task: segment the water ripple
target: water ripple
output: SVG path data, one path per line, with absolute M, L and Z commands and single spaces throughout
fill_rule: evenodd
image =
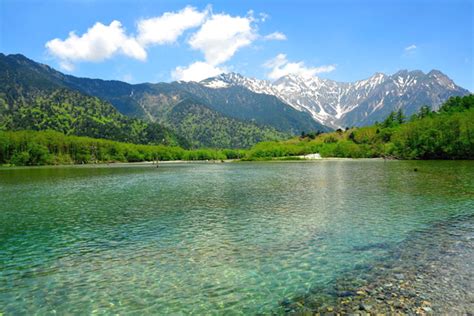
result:
M 331 283 L 343 272 L 366 266 L 391 254 L 393 247 L 434 223 L 473 213 L 474 167 L 473 162 L 392 162 L 370 161 L 323 161 L 315 163 L 256 163 L 164 165 L 160 169 L 145 167 L 107 168 L 30 168 L 0 171 L 0 265 L 0 311 L 8 314 L 85 313 L 196 314 L 215 313 L 269 313 L 284 298 L 307 292 L 319 285 Z M 415 165 L 420 172 L 412 172 Z

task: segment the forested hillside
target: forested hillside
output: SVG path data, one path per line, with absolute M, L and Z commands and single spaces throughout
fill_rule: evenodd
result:
M 79 92 L 66 88 L 51 77 L 46 75 L 51 70 L 46 66 L 35 65 L 25 57 L 8 58 L 1 54 L 0 63 L 0 130 L 54 130 L 65 134 L 109 139 L 133 143 L 178 145 L 187 146 L 186 140 L 177 136 L 170 130 L 156 123 L 148 123 L 141 120 L 130 118 L 119 113 L 111 104 L 96 97 L 85 95 Z
M 181 91 L 185 91 L 192 95 L 194 99 L 197 99 L 210 108 L 228 117 L 244 121 L 254 122 L 260 125 L 271 126 L 277 130 L 295 135 L 307 130 L 318 130 L 322 132 L 327 132 L 333 130 L 313 120 L 309 114 L 295 109 L 274 96 L 261 93 L 256 93 L 244 87 L 238 86 L 232 86 L 216 89 L 194 82 L 174 82 L 170 84 Z
M 173 107 L 170 117 L 171 124 L 177 127 L 176 132 L 180 135 L 189 140 L 192 148 L 197 148 L 201 146 L 217 148 L 248 148 L 257 143 L 262 141 L 279 140 L 289 138 L 291 134 L 285 134 L 267 126 L 262 126 L 226 117 L 191 99 L 186 99 L 179 104 Z
M 187 146 L 186 142 L 169 130 L 155 123 L 149 123 L 136 119 L 132 119 L 120 114 L 109 104 L 97 98 L 83 95 L 77 92 L 64 89 L 42 91 L 29 91 L 8 103 L 8 96 L 0 95 L 0 130 L 54 130 L 69 135 L 87 136 L 142 144 L 162 144 Z
M 319 153 L 324 157 L 341 157 L 358 158 L 381 157 L 403 159 L 474 159 L 474 94 L 463 97 L 452 97 L 436 112 L 431 111 L 429 107 L 422 107 L 418 113 L 408 118 L 400 111 L 391 113 L 383 122 L 367 127 L 349 129 L 318 135 L 311 133 L 305 133 L 300 137 L 282 142 L 264 142 L 256 145 L 247 153 L 247 159 L 253 160 L 302 155 L 312 153 Z
M 211 108 L 200 100 L 189 103 L 188 93 L 170 84 L 145 84 L 133 86 L 122 82 L 80 78 L 64 75 L 45 65 L 39 64 L 21 55 L 0 55 L 0 130 L 54 130 L 69 135 L 86 136 L 139 144 L 154 144 L 177 145 L 184 147 L 247 148 L 260 141 L 279 140 L 289 137 L 289 134 L 278 131 L 272 127 L 248 120 L 234 119 Z M 104 100 L 109 100 L 130 117 L 120 113 L 114 105 Z M 189 105 L 189 109 L 184 106 Z

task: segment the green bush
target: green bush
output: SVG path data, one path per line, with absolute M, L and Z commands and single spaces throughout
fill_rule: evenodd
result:
M 29 152 L 22 151 L 24 152 L 20 152 L 14 153 L 9 162 L 9 163 L 14 165 L 17 166 L 23 166 L 28 165 L 30 160 L 30 156 Z

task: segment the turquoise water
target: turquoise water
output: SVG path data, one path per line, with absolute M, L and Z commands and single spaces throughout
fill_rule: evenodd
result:
M 155 168 L 148 165 L 63 167 L 0 169 L 0 313 L 9 314 L 87 313 L 188 314 L 268 313 L 277 310 L 281 301 L 304 293 L 315 287 L 331 283 L 342 273 L 384 258 L 391 248 L 422 229 L 429 229 L 433 224 L 474 213 L 474 162 L 414 162 L 362 160 L 270 163 L 168 164 Z

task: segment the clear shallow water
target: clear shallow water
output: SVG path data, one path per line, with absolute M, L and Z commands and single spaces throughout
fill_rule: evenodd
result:
M 38 312 L 44 314 L 53 311 L 60 313 L 184 313 L 267 313 L 277 308 L 283 299 L 303 294 L 312 288 L 333 282 L 340 274 L 389 256 L 390 249 L 419 231 L 429 229 L 433 224 L 472 214 L 474 210 L 474 162 L 411 162 L 362 160 L 358 161 L 325 161 L 310 163 L 294 162 L 161 165 L 158 169 L 150 166 L 31 168 L 0 170 L 0 311 L 9 314 Z

